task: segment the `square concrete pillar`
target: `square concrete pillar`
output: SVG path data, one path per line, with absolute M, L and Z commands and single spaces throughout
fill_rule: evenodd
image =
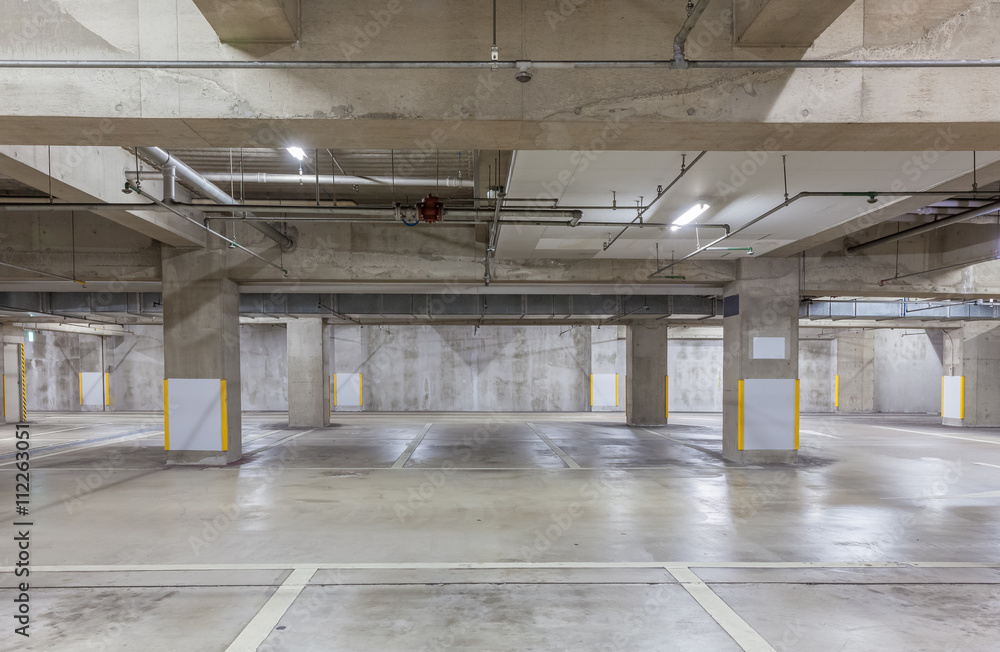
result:
M 959 380 L 953 383 L 942 381 L 942 392 L 955 391 L 958 395 L 957 400 L 961 406 L 961 416 L 953 414 L 942 418 L 943 425 L 973 427 L 1000 427 L 1000 323 L 984 322 L 967 322 L 959 332 L 945 333 L 945 373 Z
M 289 427 L 322 427 L 330 424 L 330 397 L 329 352 L 323 318 L 306 318 L 291 321 L 287 325 L 288 387 Z
M 869 330 L 838 333 L 836 340 L 837 345 L 836 374 L 836 411 L 840 413 L 872 413 L 874 409 L 874 332 Z
M 723 332 L 724 350 L 723 379 L 723 451 L 726 459 L 740 463 L 793 463 L 797 460 L 798 428 L 798 354 L 799 271 L 797 259 L 759 259 L 740 259 L 737 269 L 737 280 L 725 287 Z
M 626 339 L 626 410 L 627 424 L 634 426 L 662 426 L 668 424 L 667 399 L 668 328 L 663 321 L 648 322 L 636 320 L 628 324 Z
M 165 422 L 168 464 L 222 465 L 238 460 L 242 455 L 239 308 L 238 285 L 227 277 L 224 262 L 225 250 L 185 250 L 164 246 L 162 252 L 163 279 L 162 286 L 165 390 Z

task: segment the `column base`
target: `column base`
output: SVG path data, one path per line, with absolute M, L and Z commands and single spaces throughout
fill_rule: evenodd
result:
M 942 420 L 942 425 L 946 426 L 955 427 L 963 427 L 966 425 L 963 419 L 943 417 Z
M 663 427 L 668 425 L 668 419 L 643 419 L 627 419 L 626 423 L 628 426 L 643 427 Z
M 240 459 L 240 456 L 223 451 L 202 451 L 172 450 L 167 452 L 166 462 L 168 466 L 173 465 L 210 466 L 225 466 Z
M 798 451 L 794 450 L 746 450 L 744 451 L 738 451 L 729 455 L 725 455 L 725 460 L 739 464 L 796 464 L 798 461 Z

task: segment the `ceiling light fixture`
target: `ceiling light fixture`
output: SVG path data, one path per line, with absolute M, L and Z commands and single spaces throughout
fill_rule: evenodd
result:
M 673 222 L 671 230 L 676 230 L 681 226 L 686 225 L 690 223 L 710 208 L 710 205 L 706 204 L 697 204 L 683 214 Z
M 290 154 L 298 160 L 301 161 L 305 159 L 306 155 L 303 149 L 298 147 L 290 147 L 286 149 Z

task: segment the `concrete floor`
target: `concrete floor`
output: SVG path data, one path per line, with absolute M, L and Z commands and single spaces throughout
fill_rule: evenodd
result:
M 243 462 L 223 469 L 165 467 L 161 415 L 99 413 L 32 415 L 32 638 L 12 636 L 13 425 L 0 428 L 3 534 L 0 555 L 2 570 L 0 650 L 824 650 L 995 650 L 1000 632 L 1000 431 L 943 428 L 931 417 L 805 416 L 802 421 L 801 463 L 793 467 L 736 467 L 722 461 L 719 415 L 675 414 L 666 429 L 627 428 L 617 413 L 502 415 L 338 413 L 329 429 L 288 429 L 284 413 L 245 414 Z

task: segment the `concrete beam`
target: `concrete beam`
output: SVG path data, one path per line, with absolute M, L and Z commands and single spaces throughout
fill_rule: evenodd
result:
M 735 34 L 739 45 L 747 47 L 788 47 L 809 48 L 847 8 L 854 4 L 854 0 L 742 0 L 734 3 Z
M 0 173 L 43 192 L 51 191 L 55 198 L 68 202 L 122 202 L 135 201 L 135 194 L 129 200 L 121 192 L 124 185 L 123 170 L 135 168 L 135 160 L 119 147 L 88 147 L 78 146 L 56 147 L 13 145 L 0 146 Z M 205 231 L 173 214 L 153 211 L 126 211 L 110 210 L 95 213 L 101 216 L 160 242 L 180 247 L 205 246 Z M 159 195 L 162 183 L 147 182 L 150 189 Z
M 192 0 L 218 35 L 220 41 L 224 43 L 286 43 L 298 40 L 299 28 L 299 0 L 256 0 L 252 2 L 222 2 L 218 0 Z
M 939 127 L 953 130 L 952 149 L 976 149 L 1000 136 L 994 90 L 1000 83 L 1000 69 L 744 70 L 538 69 L 529 84 L 519 84 L 510 70 L 181 70 L 166 68 L 157 70 L 0 70 L 5 99 L 0 109 L 0 142 L 19 144 L 77 144 L 83 131 L 109 125 L 103 144 L 178 146 L 272 146 L 295 142 L 313 147 L 421 149 L 504 149 L 727 150 L 760 149 L 770 138 L 778 150 L 912 150 Z M 411 2 L 378 21 L 369 2 L 345 0 L 332 9 L 325 3 L 302 3 L 304 33 L 299 44 L 267 51 L 267 60 L 468 60 L 487 61 L 492 40 L 490 3 L 442 2 L 424 11 Z M 553 11 L 553 4 L 502 2 L 497 36 L 504 60 L 671 59 L 669 29 L 684 22 L 685 3 L 592 2 Z M 170 20 L 169 40 L 162 32 L 163 14 L 136 12 L 134 2 L 115 0 L 102 4 L 102 18 L 82 26 L 68 14 L 39 26 L 35 39 L 0 39 L 0 59 L 139 59 L 154 56 L 166 60 L 247 60 L 247 52 L 223 46 L 194 4 L 179 3 Z M 866 15 L 851 10 L 810 49 L 809 58 L 957 59 L 996 56 L 996 26 L 987 2 L 979 2 L 886 52 L 865 48 Z M 713 2 L 689 39 L 688 54 L 694 59 L 747 59 L 746 51 L 732 45 L 733 13 L 727 2 Z M 5 2 L 3 23 L 15 26 L 31 18 L 33 3 Z M 904 21 L 920 22 L 919 7 Z M 901 20 L 886 13 L 881 21 Z

